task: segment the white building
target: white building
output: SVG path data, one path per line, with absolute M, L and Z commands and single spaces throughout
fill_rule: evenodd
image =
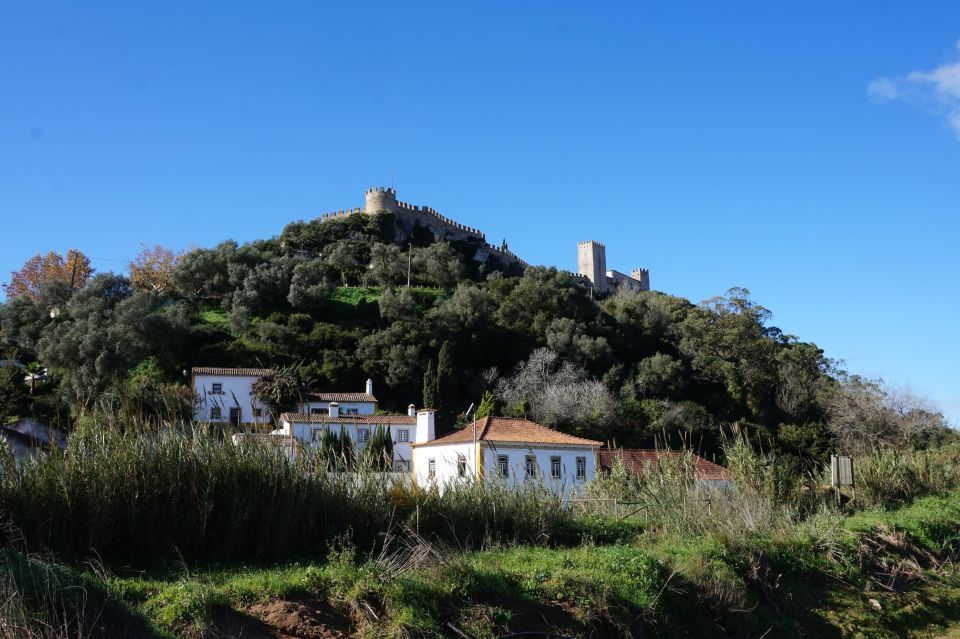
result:
M 252 386 L 259 378 L 274 373 L 270 368 L 236 368 L 194 367 L 191 372 L 195 401 L 194 421 L 201 422 L 243 424 L 270 424 L 269 409 L 258 402 L 252 392 Z M 373 381 L 368 379 L 363 393 L 332 393 L 311 391 L 306 394 L 299 409 L 302 414 L 329 415 L 332 408 L 337 414 L 358 415 L 372 415 L 377 407 L 377 401 L 373 393 Z
M 387 428 L 393 442 L 393 471 L 409 473 L 412 469 L 413 452 L 412 445 L 419 443 L 427 443 L 435 438 L 435 415 L 432 409 L 417 411 L 411 404 L 406 415 L 396 415 L 344 414 L 341 410 L 338 416 L 322 414 L 282 413 L 279 422 L 280 428 L 273 433 L 278 436 L 291 437 L 303 446 L 318 447 L 327 429 L 342 437 L 349 437 L 358 453 L 363 450 L 377 428 Z
M 377 410 L 377 400 L 373 394 L 373 380 L 367 379 L 365 392 L 360 393 L 338 392 L 326 392 L 312 391 L 304 397 L 304 403 L 301 409 L 302 413 L 317 415 L 329 415 L 333 414 L 346 415 L 371 415 Z M 336 407 L 336 411 L 331 412 L 331 407 Z
M 524 419 L 485 417 L 463 429 L 440 438 L 413 445 L 413 470 L 415 481 L 422 486 L 436 485 L 442 487 L 456 482 L 482 478 L 503 481 L 512 486 L 528 481 L 542 482 L 548 489 L 566 494 L 577 492 L 596 475 L 598 464 L 598 453 L 601 442 L 568 435 Z

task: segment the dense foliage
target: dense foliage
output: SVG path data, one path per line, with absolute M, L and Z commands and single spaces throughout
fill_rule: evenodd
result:
M 439 241 L 423 228 L 405 234 L 389 214 L 289 224 L 277 238 L 240 245 L 232 241 L 178 256 L 160 247 L 148 248 L 134 263 L 135 282 L 114 273 L 95 274 L 78 290 L 63 282 L 63 274 L 33 284 L 30 295 L 11 296 L 0 308 L 0 346 L 23 363 L 47 367 L 47 380 L 16 410 L 71 425 L 105 412 L 155 424 L 189 412 L 185 371 L 194 365 L 294 367 L 300 379 L 330 390 L 361 389 L 367 376 L 376 379 L 381 408 L 399 410 L 421 401 L 438 409 L 438 431 L 453 428 L 468 406 L 486 396 L 484 411 L 529 416 L 561 429 L 628 446 L 684 442 L 707 452 L 716 451 L 724 429 L 751 435 L 751 440 L 812 463 L 837 448 L 851 449 L 870 443 L 921 448 L 945 432 L 942 417 L 915 399 L 864 379 L 849 378 L 816 345 L 785 334 L 770 324 L 771 314 L 739 287 L 700 305 L 660 292 L 618 293 L 597 301 L 578 280 L 557 269 L 475 261 L 476 244 Z M 277 410 L 289 403 L 278 395 Z

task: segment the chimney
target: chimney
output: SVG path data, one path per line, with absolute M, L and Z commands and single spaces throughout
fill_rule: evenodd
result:
M 366 394 L 373 395 L 373 380 L 368 378 L 366 382 L 365 390 Z
M 410 404 L 408 407 L 408 416 L 416 416 L 417 412 L 414 404 Z
M 330 402 L 329 405 L 328 412 L 329 416 L 334 417 L 339 417 L 339 404 L 336 402 Z
M 416 412 L 417 423 L 415 443 L 425 443 L 435 439 L 435 411 L 432 409 L 424 409 Z

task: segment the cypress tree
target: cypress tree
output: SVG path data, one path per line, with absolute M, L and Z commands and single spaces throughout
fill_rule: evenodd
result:
M 430 360 L 423 378 L 423 408 L 436 408 L 436 398 L 437 378 L 433 364 L 433 360 Z
M 445 341 L 440 349 L 436 374 L 436 386 L 435 397 L 438 422 L 442 425 L 444 431 L 453 426 L 457 394 L 457 382 L 453 359 L 453 347 L 450 341 Z

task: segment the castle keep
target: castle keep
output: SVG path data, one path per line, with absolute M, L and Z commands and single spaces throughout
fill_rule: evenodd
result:
M 451 241 L 465 241 L 477 246 L 474 258 L 479 262 L 484 262 L 490 257 L 494 257 L 509 265 L 515 264 L 528 265 L 505 246 L 498 247 L 488 243 L 484 233 L 476 228 L 466 226 L 442 215 L 430 207 L 412 205 L 398 200 L 395 189 L 387 187 L 377 187 L 366 190 L 364 206 L 323 214 L 320 219 L 324 221 L 357 214 L 373 215 L 382 212 L 393 214 L 399 229 L 409 235 L 416 227 L 428 229 L 437 237 Z M 606 270 L 605 246 L 601 243 L 590 240 L 578 243 L 578 278 L 599 294 L 611 293 L 621 287 L 637 291 L 650 291 L 648 269 L 634 269 L 630 276 L 615 270 Z
M 590 240 L 578 243 L 578 274 L 590 283 L 596 293 L 605 294 L 616 290 L 622 287 L 636 291 L 650 291 L 648 269 L 633 269 L 630 276 L 615 270 L 607 270 L 606 265 L 605 244 Z

